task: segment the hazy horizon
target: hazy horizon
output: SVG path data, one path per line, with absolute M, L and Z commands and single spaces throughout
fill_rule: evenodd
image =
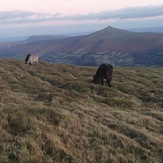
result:
M 0 36 L 0 43 L 7 42 L 18 41 L 22 41 L 27 39 L 32 36 L 42 36 L 40 35 L 44 36 L 49 35 L 49 36 L 51 35 L 58 36 L 56 35 L 65 36 L 78 36 L 85 35 L 95 32 L 99 30 L 101 30 L 109 26 L 110 25 L 106 26 L 100 28 L 100 26 L 96 28 L 97 27 L 93 28 L 87 28 L 86 27 L 85 32 L 84 30 L 82 31 L 83 30 L 76 32 L 78 31 L 74 32 L 70 30 L 66 32 L 68 33 L 61 33 L 63 32 L 57 34 L 51 30 L 49 30 L 53 27 L 49 27 L 48 30 L 48 31 L 52 31 L 48 33 L 44 32 L 44 28 L 40 28 L 39 31 L 38 29 L 36 30 L 37 32 L 32 33 L 32 35 L 29 31 L 29 34 L 23 35 L 23 32 L 22 35 L 9 36 L 3 37 Z M 148 32 L 163 33 L 163 26 L 155 26 L 151 27 L 153 26 L 149 27 L 135 28 L 118 28 L 116 29 L 121 29 L 134 32 Z M 112 26 L 110 27 L 117 28 L 113 26 Z M 88 30 L 86 30 L 86 29 L 90 29 Z
M 17 37 L 27 36 L 34 35 L 63 35 L 71 33 L 81 33 L 97 31 L 107 27 L 108 26 L 112 26 L 116 28 L 124 29 L 137 28 L 146 28 L 158 26 L 163 26 L 163 0 L 143 0 L 145 1 L 139 0 L 136 1 L 132 0 L 125 0 L 127 1 L 120 0 L 116 3 L 112 0 L 94 0 L 92 4 L 92 0 L 59 0 L 61 1 L 49 0 L 48 2 L 44 0 L 36 0 L 34 1 L 30 0 L 26 1 L 16 0 L 9 1 L 9 0 L 4 1 L 0 0 L 1 1 L 0 12 L 0 30 L 1 34 L 0 38 Z

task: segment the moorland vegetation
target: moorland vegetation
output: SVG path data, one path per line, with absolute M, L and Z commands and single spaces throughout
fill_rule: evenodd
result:
M 60 64 L 42 63 L 37 66 L 27 66 L 22 61 L 1 59 L 0 62 L 0 163 L 43 163 L 47 162 L 60 163 L 116 163 L 163 163 L 163 68 L 122 68 L 114 67 L 114 73 L 112 81 L 112 86 L 110 89 L 107 84 L 101 85 L 96 85 L 91 82 L 96 71 L 96 67 L 84 67 Z

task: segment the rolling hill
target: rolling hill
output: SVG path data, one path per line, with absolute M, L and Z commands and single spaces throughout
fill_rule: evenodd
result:
M 40 54 L 42 61 L 47 61 L 57 63 L 63 63 L 77 65 L 95 66 L 100 64 L 104 62 L 108 62 L 114 65 L 119 66 L 146 66 L 163 67 L 163 33 L 153 33 L 145 32 L 147 33 L 139 32 L 131 32 L 124 30 L 114 28 L 110 26 L 106 28 L 88 35 L 71 37 L 57 38 L 53 40 L 49 39 L 49 41 L 45 35 L 45 40 L 43 40 L 43 36 L 37 38 L 36 35 L 33 42 L 33 39 L 20 43 L 17 45 L 13 45 L 6 47 L 0 48 L 0 57 L 11 58 L 24 59 L 27 53 L 36 53 Z
M 114 68 L 114 72 L 111 89 L 106 85 L 96 85 L 92 83 L 92 77 L 96 71 L 96 67 L 82 67 L 70 65 L 45 63 L 41 63 L 37 66 L 26 66 L 22 61 L 1 59 L 0 62 L 0 162 L 4 162 L 9 163 L 13 162 L 20 163 L 30 162 L 49 163 L 51 162 L 64 163 L 130 163 L 140 162 L 142 163 L 163 163 L 163 101 L 162 97 L 163 93 L 163 68 Z

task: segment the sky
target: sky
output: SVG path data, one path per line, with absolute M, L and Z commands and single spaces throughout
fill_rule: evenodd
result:
M 48 34 L 61 35 L 67 34 L 91 32 L 95 31 L 100 30 L 108 26 L 124 29 L 163 26 L 163 0 L 0 0 L 0 38 L 13 37 Z

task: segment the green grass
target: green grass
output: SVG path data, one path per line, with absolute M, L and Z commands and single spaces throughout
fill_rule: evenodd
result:
M 23 61 L 11 60 L 0 60 L 0 162 L 5 163 L 48 163 L 52 162 L 61 163 L 130 163 L 163 163 L 163 157 L 162 155 L 163 151 L 163 68 L 114 68 L 114 72 L 111 89 L 106 85 L 96 85 L 91 82 L 96 71 L 96 67 L 80 67 L 58 64 L 43 63 L 36 66 L 26 66 Z

